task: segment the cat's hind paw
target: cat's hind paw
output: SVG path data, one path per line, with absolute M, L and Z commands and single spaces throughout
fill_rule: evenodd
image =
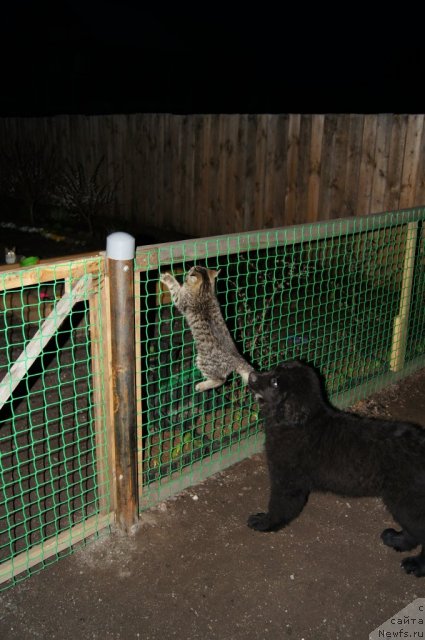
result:
M 207 379 L 207 380 L 200 382 L 195 385 L 195 390 L 200 392 L 219 387 L 220 386 L 225 383 L 225 379 Z

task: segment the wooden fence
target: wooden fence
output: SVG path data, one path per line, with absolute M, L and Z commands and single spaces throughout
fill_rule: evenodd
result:
M 194 236 L 204 236 L 322 220 L 420 205 L 425 202 L 425 138 L 424 115 L 361 114 L 325 115 L 208 115 L 132 114 L 103 116 L 59 116 L 47 118 L 4 118 L 0 120 L 0 147 L 20 138 L 30 138 L 43 144 L 50 143 L 67 159 L 94 165 L 102 155 L 106 156 L 105 170 L 111 180 L 120 179 L 116 214 L 138 228 L 149 227 L 169 228 Z

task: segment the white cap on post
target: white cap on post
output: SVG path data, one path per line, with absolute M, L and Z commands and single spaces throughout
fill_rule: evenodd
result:
M 107 236 L 106 257 L 115 260 L 130 260 L 134 258 L 135 254 L 135 238 L 126 232 L 115 232 Z

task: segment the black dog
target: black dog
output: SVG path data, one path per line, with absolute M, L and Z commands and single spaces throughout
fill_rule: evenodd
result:
M 380 496 L 393 517 L 401 526 L 403 530 L 385 529 L 381 536 L 383 543 L 399 551 L 408 551 L 422 544 L 421 554 L 403 560 L 402 565 L 405 571 L 419 577 L 425 575 L 425 442 L 425 431 L 417 426 L 405 423 L 371 419 L 340 411 L 332 407 L 325 401 L 319 376 L 312 367 L 298 362 L 290 362 L 279 366 L 270 372 L 249 374 L 249 387 L 260 402 L 266 437 L 266 452 L 270 475 L 271 489 L 268 512 L 250 515 L 247 526 L 259 531 L 276 530 L 288 524 L 301 513 L 312 490 L 328 491 L 347 496 Z

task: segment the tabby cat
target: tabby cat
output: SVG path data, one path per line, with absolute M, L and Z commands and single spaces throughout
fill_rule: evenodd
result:
M 200 266 L 195 266 L 190 269 L 182 286 L 170 273 L 163 273 L 160 277 L 161 282 L 167 286 L 171 294 L 172 301 L 180 312 L 185 316 L 191 330 L 196 345 L 197 353 L 196 365 L 206 379 L 196 385 L 195 390 L 204 391 L 221 386 L 232 371 L 237 371 L 246 386 L 249 375 L 253 369 L 238 352 L 223 318 L 215 292 L 215 280 L 219 272 Z

